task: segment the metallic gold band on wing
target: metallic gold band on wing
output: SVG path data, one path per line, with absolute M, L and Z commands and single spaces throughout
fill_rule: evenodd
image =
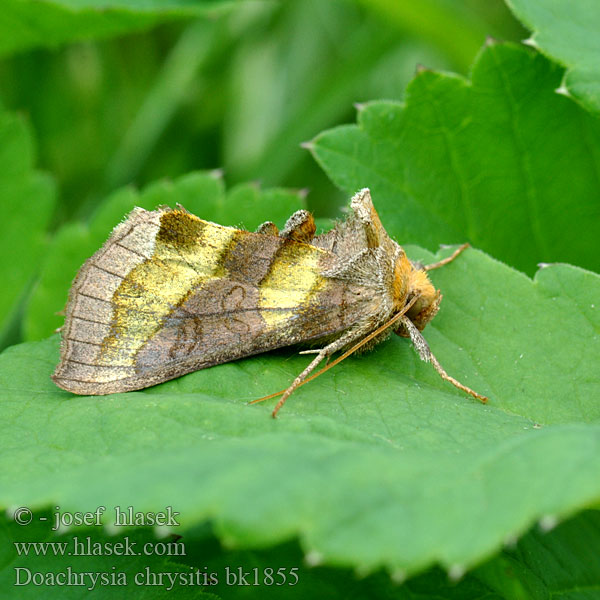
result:
M 154 255 L 134 268 L 113 295 L 113 322 L 110 335 L 104 339 L 98 363 L 102 365 L 133 366 L 138 352 L 160 328 L 165 318 L 184 300 L 191 290 L 199 288 L 207 282 L 226 275 L 222 259 L 236 233 L 236 229 L 223 227 L 203 221 L 187 213 L 173 211 L 165 215 L 177 213 L 180 221 L 190 220 L 193 224 L 193 243 L 188 237 L 186 245 L 174 245 L 172 239 L 157 233 Z M 165 219 L 163 215 L 161 227 L 165 226 Z

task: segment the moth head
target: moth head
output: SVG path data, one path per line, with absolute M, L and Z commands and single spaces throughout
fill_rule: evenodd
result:
M 423 330 L 426 324 L 431 321 L 438 311 L 442 297 L 440 291 L 435 289 L 425 271 L 412 268 L 410 275 L 409 291 L 407 301 L 408 302 L 416 295 L 417 299 L 407 313 L 408 318 L 416 325 L 419 330 Z
M 416 300 L 406 314 L 419 330 L 423 330 L 427 323 L 432 320 L 438 311 L 442 297 L 439 290 L 436 290 L 425 271 L 419 268 L 415 268 L 404 255 L 397 262 L 395 272 L 395 292 L 396 310 L 401 310 L 416 296 Z M 408 333 L 402 324 L 395 331 L 399 336 L 408 337 Z

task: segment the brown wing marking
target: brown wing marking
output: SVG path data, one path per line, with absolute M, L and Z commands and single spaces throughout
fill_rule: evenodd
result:
M 162 328 L 146 343 L 137 356 L 137 369 L 147 373 L 166 361 L 183 361 L 193 370 L 274 348 L 296 343 L 343 329 L 356 320 L 363 311 L 356 308 L 358 300 L 367 302 L 367 297 L 356 294 L 351 286 L 324 279 L 319 273 L 336 258 L 329 253 L 302 243 L 269 236 L 241 232 L 230 245 L 223 262 L 230 276 L 209 282 L 200 289 L 195 289 L 166 319 Z

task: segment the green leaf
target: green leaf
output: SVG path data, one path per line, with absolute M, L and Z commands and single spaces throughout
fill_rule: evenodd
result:
M 516 16 L 532 30 L 534 34 L 526 41 L 567 67 L 564 84 L 567 90 L 586 108 L 596 113 L 600 111 L 600 68 L 597 57 L 600 52 L 600 5 L 594 0 L 586 0 L 575 2 L 567 0 L 505 0 Z
M 290 349 L 214 367 L 143 391 L 102 397 L 76 397 L 55 387 L 49 377 L 58 359 L 58 338 L 8 348 L 0 357 L 0 432 L 6 449 L 0 457 L 0 504 L 42 507 L 55 503 L 66 509 L 91 510 L 98 505 L 132 505 L 142 512 L 170 505 L 181 514 L 181 531 L 212 519 L 218 536 L 228 546 L 266 546 L 297 536 L 310 560 L 370 570 L 381 567 L 410 574 L 438 562 L 455 574 L 499 550 L 505 540 L 520 536 L 538 519 L 559 518 L 600 500 L 600 381 L 597 366 L 600 356 L 599 275 L 561 264 L 541 269 L 533 280 L 472 249 L 450 265 L 431 274 L 444 295 L 441 312 L 424 332 L 434 352 L 449 373 L 490 398 L 490 405 L 483 407 L 440 379 L 430 366 L 419 361 L 407 340 L 394 337 L 369 354 L 349 359 L 293 395 L 277 420 L 270 419 L 270 405 L 247 406 L 247 401 L 286 387 L 308 362 Z M 436 257 L 409 247 L 409 256 L 430 261 Z M 169 195 L 157 188 L 155 200 Z
M 535 527 L 519 540 L 458 581 L 449 579 L 447 574 L 437 567 L 402 582 L 402 572 L 394 573 L 392 578 L 380 571 L 367 575 L 338 568 L 312 567 L 303 562 L 302 553 L 295 542 L 259 550 L 222 550 L 215 540 L 192 531 L 186 537 L 186 555 L 182 560 L 191 565 L 197 564 L 197 557 L 203 556 L 211 572 L 223 573 L 228 566 L 236 568 L 241 565 L 246 573 L 258 568 L 260 574 L 270 567 L 298 568 L 299 584 L 278 594 L 274 589 L 261 589 L 261 595 L 268 591 L 267 598 L 356 598 L 374 600 L 391 598 L 411 600 L 423 599 L 490 600 L 546 600 L 551 597 L 596 599 L 600 586 L 600 511 L 585 511 L 548 531 Z M 214 589 L 224 600 L 246 598 L 247 590 L 239 586 L 218 586 Z
M 527 534 L 514 548 L 506 550 L 501 555 L 474 571 L 475 577 L 507 599 L 520 598 L 539 600 L 550 598 L 575 598 L 584 600 L 597 598 L 600 590 L 600 511 L 586 511 L 560 525 L 549 533 L 534 530 Z
M 470 82 L 454 75 L 423 71 L 408 85 L 406 105 L 390 102 L 373 102 L 359 112 L 357 125 L 343 126 L 320 134 L 312 144 L 313 154 L 332 180 L 350 195 L 362 187 L 371 187 L 374 202 L 389 232 L 403 243 L 417 243 L 432 249 L 441 242 L 454 243 L 468 241 L 532 275 L 537 263 L 563 261 L 600 271 L 597 226 L 600 215 L 600 151 L 600 124 L 571 100 L 553 92 L 560 82 L 561 70 L 540 55 L 515 46 L 490 44 L 482 52 L 474 66 Z
M 239 569 L 248 574 L 247 579 L 251 581 L 256 569 L 260 576 L 272 569 L 283 568 L 287 581 L 293 581 L 291 569 L 297 569 L 298 581 L 296 585 L 269 586 L 261 585 L 257 590 L 260 598 L 290 600 L 312 598 L 326 598 L 330 600 L 340 600 L 350 598 L 357 600 L 423 600 L 427 599 L 462 600 L 500 600 L 502 596 L 494 594 L 491 586 L 468 574 L 459 581 L 449 579 L 447 573 L 437 567 L 404 582 L 402 572 L 395 572 L 391 578 L 387 572 L 365 573 L 360 571 L 307 564 L 296 541 L 258 550 L 240 549 L 223 549 L 213 537 L 201 536 L 192 531 L 185 536 L 186 556 L 181 560 L 190 566 L 198 564 L 199 556 L 210 572 L 225 574 L 228 567 L 235 575 L 239 574 Z M 221 577 L 219 583 L 213 590 L 224 600 L 239 600 L 253 597 L 243 585 L 225 585 L 225 578 Z
M 15 327 L 16 314 L 32 279 L 39 267 L 39 263 L 46 245 L 46 229 L 55 205 L 55 196 L 53 182 L 46 176 L 33 170 L 34 154 L 33 138 L 23 118 L 6 113 L 0 113 L 0 191 L 2 199 L 2 233 L 0 237 L 0 279 L 2 283 L 2 292 L 0 296 L 0 348 L 5 344 Z
M 68 224 L 59 230 L 47 251 L 41 274 L 29 303 L 24 320 L 24 333 L 27 340 L 40 339 L 52 333 L 63 322 L 59 314 L 65 306 L 70 285 L 80 266 L 105 242 L 113 228 L 137 205 L 150 211 L 162 204 L 174 206 L 178 202 L 191 212 L 207 220 L 230 226 L 239 226 L 252 230 L 266 220 L 271 220 L 282 227 L 287 217 L 303 205 L 300 193 L 276 189 L 262 191 L 255 185 L 238 185 L 226 194 L 219 172 L 209 173 L 192 173 L 173 182 L 162 182 L 149 186 L 140 194 L 128 187 L 114 193 L 102 203 L 87 226 L 78 223 Z
M 233 4 L 232 0 L 204 0 L 192 2 L 187 0 L 4 0 L 0 20 L 0 56 L 35 47 L 54 47 L 67 42 L 103 38 L 135 31 L 139 31 L 165 21 L 214 14 L 228 8 Z

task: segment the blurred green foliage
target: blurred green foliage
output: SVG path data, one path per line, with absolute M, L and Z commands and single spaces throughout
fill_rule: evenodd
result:
M 349 0 L 289 0 L 285 2 L 258 1 L 242 2 L 220 17 L 165 24 L 150 31 L 108 40 L 75 43 L 54 49 L 37 49 L 4 59 L 0 65 L 0 101 L 6 108 L 23 112 L 32 122 L 39 145 L 39 166 L 55 176 L 61 194 L 54 223 L 88 216 L 99 199 L 123 184 L 143 185 L 165 176 L 172 177 L 197 169 L 224 168 L 228 184 L 257 179 L 266 185 L 310 188 L 309 205 L 320 214 L 331 215 L 344 199 L 300 145 L 324 129 L 353 119 L 353 103 L 380 98 L 400 99 L 417 63 L 465 73 L 487 34 L 516 41 L 527 35 L 499 0 L 482 3 L 475 0 L 427 0 L 417 12 L 408 3 L 385 0 L 353 2 Z

